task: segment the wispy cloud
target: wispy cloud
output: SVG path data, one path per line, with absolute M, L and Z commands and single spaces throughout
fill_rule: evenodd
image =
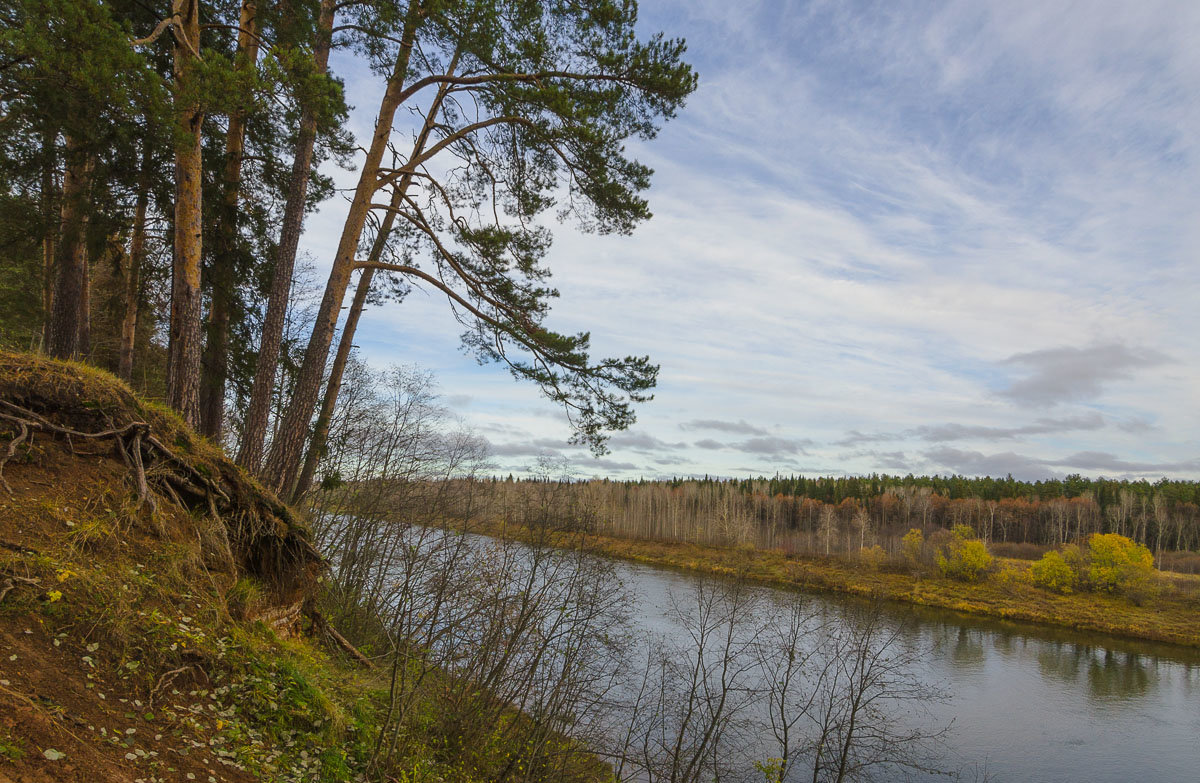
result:
M 516 465 L 546 449 L 626 477 L 647 471 L 723 474 L 790 469 L 799 454 L 814 471 L 930 470 L 1037 477 L 1077 471 L 1191 475 L 1200 422 L 1193 412 L 1200 395 L 1200 280 L 1195 273 L 1195 249 L 1200 246 L 1200 91 L 1200 3 L 1102 2 L 1084 14 L 1068 3 L 953 1 L 890 8 L 877 4 L 816 2 L 732 4 L 718 0 L 664 0 L 642 6 L 640 25 L 686 37 L 702 83 L 686 109 L 651 142 L 629 148 L 657 170 L 649 199 L 656 217 L 629 237 L 587 237 L 557 223 L 549 263 L 561 294 L 547 322 L 561 331 L 590 331 L 597 355 L 649 354 L 663 366 L 655 401 L 639 409 L 638 429 L 614 438 L 607 464 L 568 447 L 561 413 L 494 367 L 476 367 L 458 351 L 456 325 L 439 298 L 416 292 L 399 305 L 368 309 L 358 342 L 372 362 L 415 361 L 436 371 L 447 395 L 470 397 L 459 414 L 495 438 L 498 461 Z M 339 53 L 359 137 L 371 133 L 379 82 Z M 310 221 L 304 243 L 320 264 L 332 257 L 346 204 L 335 198 Z M 354 178 L 327 168 L 341 186 Z
M 679 428 L 685 430 L 703 430 L 716 431 L 734 434 L 754 435 L 765 436 L 770 434 L 767 430 L 751 425 L 743 419 L 736 421 L 728 421 L 712 419 L 697 419 L 679 423 Z

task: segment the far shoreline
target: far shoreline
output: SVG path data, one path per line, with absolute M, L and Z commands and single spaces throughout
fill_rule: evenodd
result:
M 1191 651 L 1200 651 L 1200 606 L 1181 598 L 1163 598 L 1139 607 L 1126 598 L 1092 593 L 1055 594 L 1027 584 L 989 580 L 976 583 L 876 569 L 838 559 L 785 554 L 781 551 L 623 538 L 585 531 L 535 530 L 514 522 L 488 520 L 455 527 L 463 531 L 520 541 L 539 540 L 557 547 L 575 547 L 583 540 L 598 554 L 632 562 L 687 572 L 744 578 L 757 583 L 793 589 L 839 593 L 949 611 L 973 617 L 1019 622 L 1169 645 Z

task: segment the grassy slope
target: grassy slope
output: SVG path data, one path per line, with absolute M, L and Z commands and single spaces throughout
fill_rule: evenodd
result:
M 1196 647 L 1200 647 L 1200 578 L 1178 576 L 1163 596 L 1140 607 L 1122 597 L 1083 593 L 1060 595 L 1034 587 L 1022 573 L 1028 573 L 1028 564 L 1017 561 L 1002 562 L 999 573 L 980 583 L 965 583 L 949 579 L 876 569 L 836 559 L 790 556 L 778 551 L 719 547 L 588 535 L 588 545 L 611 556 L 654 565 L 729 576 L 739 575 L 768 584 L 848 593 L 953 610 L 976 615 L 1047 624 Z M 473 526 L 473 532 L 521 538 L 529 533 L 514 525 L 494 522 Z M 576 541 L 577 533 L 560 535 L 564 545 Z
M 262 622 L 236 621 L 234 615 L 268 608 L 265 588 L 204 547 L 215 521 L 194 515 L 162 498 L 157 522 L 136 507 L 126 468 L 105 445 L 79 444 L 75 454 L 58 442 L 40 437 L 32 450 L 22 450 L 4 471 L 14 495 L 0 494 L 0 585 L 13 584 L 0 609 L 0 779 L 82 781 L 179 780 L 219 781 L 334 779 L 362 755 L 361 741 L 372 714 L 367 682 L 304 640 L 284 640 Z
M 152 422 L 155 434 L 214 476 L 227 474 L 237 507 L 224 521 L 160 495 L 157 516 L 138 508 L 130 471 L 108 442 L 67 443 L 38 434 L 31 449 L 22 444 L 3 472 L 14 493 L 0 489 L 0 697 L 0 783 L 174 781 L 357 781 L 371 753 L 386 703 L 388 672 L 364 669 L 303 636 L 284 637 L 256 617 L 272 617 L 304 579 L 264 581 L 246 571 L 262 564 L 216 545 L 249 515 L 260 521 L 248 550 L 261 553 L 263 536 L 288 543 L 288 551 L 308 558 L 295 516 L 238 471 L 216 448 L 200 440 L 167 412 L 137 399 L 111 375 L 86 367 L 0 353 L 0 399 L 80 406 L 73 416 L 138 417 Z M 386 780 L 467 782 L 489 780 L 488 771 L 506 763 L 504 747 L 447 757 L 445 738 L 435 732 L 438 681 L 418 701 L 413 720 L 399 735 L 398 755 L 386 771 Z M 0 434 L 0 456 L 7 450 L 7 434 Z

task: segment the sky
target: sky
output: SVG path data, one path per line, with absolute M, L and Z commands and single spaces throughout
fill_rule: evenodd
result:
M 685 38 L 700 87 L 654 140 L 631 142 L 629 151 L 656 171 L 648 197 L 654 217 L 629 236 L 594 236 L 551 221 L 556 240 L 546 261 L 560 294 L 547 323 L 558 332 L 591 331 L 594 356 L 649 355 L 662 366 L 654 400 L 639 407 L 636 425 L 611 437 L 610 453 L 598 459 L 569 444 L 565 414 L 498 366 L 480 366 L 462 350 L 444 298 L 426 290 L 365 313 L 356 342 L 367 363 L 416 365 L 436 373 L 443 403 L 490 444 L 497 472 L 522 474 L 546 456 L 560 461 L 577 477 L 898 473 L 1012 476 L 1030 480 L 1072 474 L 1153 479 L 1200 477 L 1200 48 L 1200 3 L 1092 0 L 727 2 L 723 0 L 642 0 L 639 29 Z M 348 128 L 360 139 L 369 138 L 382 86 L 351 53 L 340 53 L 332 62 L 354 107 Z M 309 219 L 301 250 L 321 273 L 333 256 L 347 204 L 335 197 Z M 357 174 L 329 167 L 339 186 L 353 187 Z

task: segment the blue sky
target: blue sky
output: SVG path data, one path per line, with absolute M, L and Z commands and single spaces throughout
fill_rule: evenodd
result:
M 720 2 L 716 0 L 642 1 L 641 27 L 686 38 L 701 87 L 653 142 L 630 145 L 656 172 L 649 198 L 655 217 L 629 237 L 596 237 L 558 224 L 548 262 L 561 295 L 549 322 L 559 331 L 590 330 L 597 355 L 650 354 L 662 367 L 656 398 L 600 461 L 568 445 L 564 415 L 497 366 L 479 367 L 457 347 L 459 331 L 441 298 L 417 290 L 402 303 L 369 309 L 356 342 L 371 365 L 415 364 L 436 372 L 445 403 L 491 444 L 498 470 L 519 472 L 542 454 L 562 456 L 577 476 L 733 475 L 890 472 L 989 474 L 1033 478 L 1067 474 L 1195 478 L 1200 472 L 1200 257 L 1200 3 L 1188 2 Z M 368 137 L 381 86 L 350 54 L 333 62 L 355 106 L 350 127 L 358 138 Z M 346 208 L 335 198 L 310 220 L 301 248 L 319 270 L 328 269 Z M 341 185 L 353 186 L 356 174 L 329 169 Z

